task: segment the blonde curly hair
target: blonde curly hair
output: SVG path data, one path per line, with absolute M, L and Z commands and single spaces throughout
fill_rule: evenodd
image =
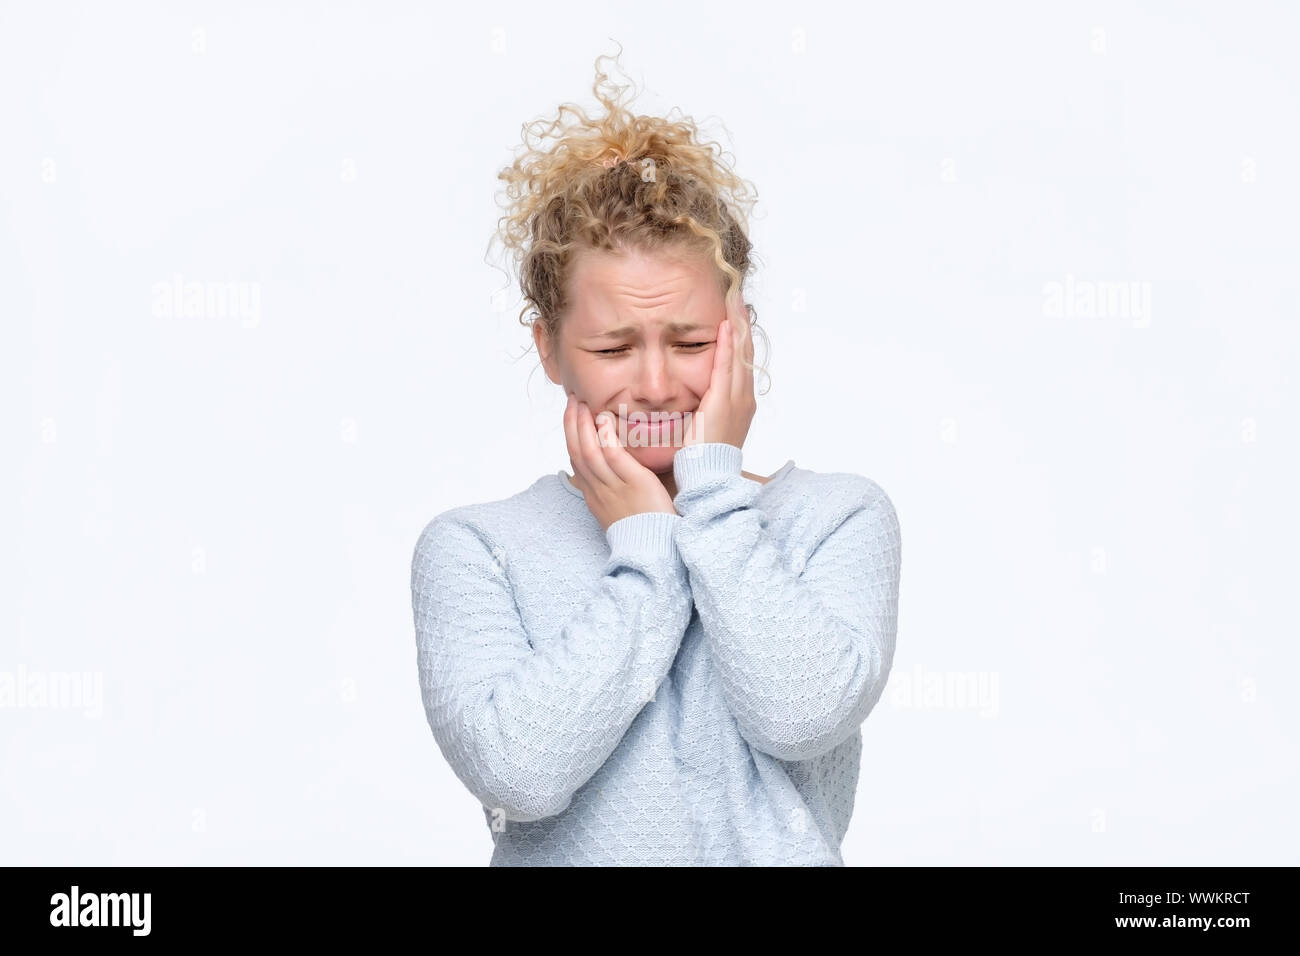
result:
M 600 64 L 610 56 L 598 56 L 593 93 L 607 112 L 593 119 L 575 103 L 560 104 L 555 119 L 523 124 L 523 153 L 497 175 L 507 186 L 495 237 L 511 254 L 525 302 L 518 321 L 528 328 L 538 321 L 553 340 L 568 306 L 566 280 L 577 252 L 587 249 L 618 253 L 635 250 L 681 258 L 702 258 L 715 263 L 723 296 L 740 289 L 753 267 L 746 219 L 756 201 L 756 190 L 723 162 L 723 149 L 715 142 L 702 140 L 693 119 L 633 115 L 620 101 L 630 86 L 612 83 Z M 767 343 L 766 334 L 756 326 L 757 311 L 747 304 L 752 329 Z M 566 112 L 576 120 L 565 125 Z

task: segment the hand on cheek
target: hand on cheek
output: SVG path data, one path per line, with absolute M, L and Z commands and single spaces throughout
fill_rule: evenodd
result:
M 744 363 L 752 365 L 753 341 L 748 313 L 741 296 L 739 292 L 727 297 L 726 315 L 718 328 L 718 337 L 709 387 L 693 415 L 684 442 L 685 446 L 709 442 L 722 442 L 742 448 L 756 411 L 753 370 Z
M 622 518 L 645 512 L 676 513 L 671 497 L 659 477 L 642 465 L 621 445 L 609 414 L 602 412 L 600 425 L 596 423 L 588 407 L 570 392 L 564 414 L 564 425 L 575 487 L 581 491 L 588 506 L 603 530 Z

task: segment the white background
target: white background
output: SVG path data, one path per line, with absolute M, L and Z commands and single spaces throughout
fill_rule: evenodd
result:
M 887 696 L 867 720 L 857 810 L 843 849 L 847 864 L 1298 864 L 1296 580 L 1299 123 L 1296 8 L 1283 3 L 1006 5 L 496 4 L 494 5 L 5 3 L 0 10 L 0 379 L 6 427 L 0 676 L 98 675 L 100 705 L 0 707 L 0 864 L 486 864 L 492 841 L 480 807 L 440 757 L 420 704 L 409 588 L 411 550 L 425 522 L 448 507 L 505 497 L 568 465 L 560 394 L 537 366 L 514 281 L 485 255 L 498 212 L 496 171 L 512 159 L 522 126 L 570 100 L 591 109 L 595 57 L 621 48 L 640 113 L 680 107 L 726 148 L 761 198 L 751 233 L 761 267 L 748 293 L 771 343 L 769 384 L 745 447 L 745 470 L 768 475 L 783 464 L 872 476 L 893 498 L 904 534 L 898 648 Z M 163 315 L 154 288 L 176 279 L 258 289 L 258 314 Z M 1072 283 L 1133 283 L 1151 296 L 1146 314 L 1057 315 L 1047 289 Z M 964 699 L 954 683 L 967 675 L 990 696 Z

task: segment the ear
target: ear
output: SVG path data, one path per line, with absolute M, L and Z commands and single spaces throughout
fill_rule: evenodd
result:
M 555 361 L 553 343 L 542 322 L 539 318 L 532 323 L 532 328 L 535 345 L 541 359 L 543 367 L 549 379 L 555 384 L 560 385 L 562 381 L 558 373 L 558 363 Z

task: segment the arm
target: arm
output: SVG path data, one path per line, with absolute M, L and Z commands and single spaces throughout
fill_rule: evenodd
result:
M 677 509 L 683 518 L 674 535 L 730 710 L 750 745 L 781 760 L 805 760 L 829 751 L 853 734 L 878 700 L 888 677 L 895 647 L 901 555 L 900 530 L 892 502 L 878 487 L 864 479 L 863 493 L 842 504 L 836 526 L 805 560 L 796 554 L 788 566 L 766 528 L 766 516 L 753 506 L 761 486 L 741 476 L 741 448 L 725 443 L 704 443 L 681 449 L 674 458 Z
M 465 523 L 439 516 L 422 531 L 413 555 L 411 584 L 421 691 L 427 719 L 441 751 L 457 775 L 485 807 L 502 809 L 507 820 L 530 821 L 558 814 L 610 756 L 671 667 L 691 615 L 692 605 L 684 567 L 671 540 L 677 514 L 639 513 L 617 521 L 605 531 L 612 552 L 587 603 L 575 609 L 555 641 L 535 651 L 524 629 L 507 576 L 481 533 Z

